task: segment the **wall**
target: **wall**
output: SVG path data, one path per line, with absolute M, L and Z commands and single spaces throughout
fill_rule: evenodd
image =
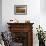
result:
M 46 0 L 40 0 L 40 6 L 41 12 L 45 14 L 46 12 Z
M 2 20 L 3 26 L 5 26 L 4 29 L 6 30 L 3 31 L 7 30 L 7 28 L 5 28 L 6 26 L 5 27 L 6 23 L 11 19 L 16 19 L 20 21 L 18 22 L 24 22 L 26 20 L 30 20 L 30 22 L 37 23 L 38 25 L 39 21 L 40 17 L 39 18 L 40 12 L 40 0 L 34 0 L 36 1 L 32 0 L 31 1 L 29 0 L 18 0 L 20 1 L 16 0 L 12 1 L 14 0 L 3 0 L 2 3 Z M 18 5 L 16 4 L 22 4 L 27 5 L 27 15 L 21 15 L 23 16 L 19 15 L 14 15 L 14 5 Z M 24 2 L 24 3 L 23 4 L 23 2 Z
M 44 31 L 46 31 L 46 20 L 45 22 L 46 18 L 46 0 L 40 0 L 40 25 L 42 26 Z
M 0 31 L 2 31 L 2 0 L 0 0 Z
M 7 25 L 7 22 L 9 22 L 9 20 L 14 19 L 14 20 L 16 19 L 19 20 L 19 22 L 25 22 L 25 20 L 30 20 L 31 23 L 34 23 L 34 25 L 33 25 L 33 44 L 34 46 L 38 46 L 38 40 L 36 36 L 36 27 L 38 27 L 39 23 L 43 27 L 44 30 L 46 30 L 45 26 L 46 27 L 46 22 L 44 20 L 46 20 L 46 16 L 45 16 L 46 15 L 41 12 L 42 10 L 40 9 L 40 6 L 42 7 L 42 2 L 41 2 L 41 5 L 40 5 L 40 0 L 20 0 L 18 1 L 18 0 L 2 0 L 2 25 L 3 25 L 3 29 L 2 29 L 3 31 L 7 31 L 8 30 L 8 25 Z M 16 15 L 14 14 L 14 5 L 27 5 L 27 15 Z M 44 5 L 43 6 L 44 6 Z M 40 10 L 41 10 L 41 11 Z

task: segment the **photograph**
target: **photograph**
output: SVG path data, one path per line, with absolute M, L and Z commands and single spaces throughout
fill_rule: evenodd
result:
M 26 15 L 27 13 L 27 5 L 14 5 L 14 14 L 17 15 Z

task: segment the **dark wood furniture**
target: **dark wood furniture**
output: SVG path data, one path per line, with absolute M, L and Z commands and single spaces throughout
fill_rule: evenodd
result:
M 33 26 L 32 28 L 33 23 L 6 23 L 10 26 L 8 27 L 9 29 L 10 32 L 11 30 L 12 36 L 13 41 L 20 43 L 24 43 L 23 44 L 22 46 L 33 46 L 33 29 L 32 31 Z

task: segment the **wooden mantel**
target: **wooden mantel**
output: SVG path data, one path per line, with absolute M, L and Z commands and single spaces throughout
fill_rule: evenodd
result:
M 27 40 L 25 40 L 25 43 L 24 43 L 25 45 L 22 46 L 33 46 L 33 30 L 32 30 L 33 28 L 32 26 L 34 23 L 7 23 L 9 26 L 8 28 L 9 28 L 9 31 L 11 31 L 12 33 L 16 33 L 16 32 L 25 32 L 26 33 L 26 32 L 29 33 L 27 34 L 28 35 L 28 37 L 25 37 L 25 39 L 27 39 Z M 15 37 L 14 37 L 15 38 Z M 27 41 L 27 42 L 26 42 Z

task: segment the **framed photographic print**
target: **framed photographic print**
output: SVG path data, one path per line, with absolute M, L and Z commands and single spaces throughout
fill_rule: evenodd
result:
M 19 15 L 26 15 L 27 13 L 27 5 L 14 5 L 14 14 Z

